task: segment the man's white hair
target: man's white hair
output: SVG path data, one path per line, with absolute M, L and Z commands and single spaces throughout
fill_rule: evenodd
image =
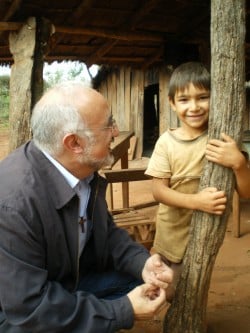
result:
M 62 148 L 62 138 L 68 133 L 78 133 L 88 137 L 91 141 L 93 138 L 93 134 L 90 130 L 86 130 L 86 125 L 77 108 L 77 95 L 80 93 L 84 93 L 88 94 L 88 91 L 93 90 L 90 86 L 80 82 L 74 81 L 68 81 L 58 84 L 46 91 L 42 98 L 38 101 L 33 110 L 31 120 L 31 128 L 34 142 L 40 149 L 45 151 L 52 155 L 55 155 L 61 152 Z

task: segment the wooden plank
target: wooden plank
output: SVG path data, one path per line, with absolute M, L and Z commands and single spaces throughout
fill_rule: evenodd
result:
M 158 202 L 154 201 L 149 201 L 147 202 L 140 203 L 138 204 L 128 206 L 130 207 L 124 208 L 111 208 L 111 213 L 114 215 L 116 215 L 127 212 L 127 213 L 133 211 L 142 209 L 158 205 Z M 109 207 L 111 207 L 110 205 Z
M 170 111 L 171 113 L 170 106 L 168 100 L 168 87 L 169 77 L 168 73 L 166 69 L 162 68 L 159 74 L 159 134 L 161 134 L 166 131 L 166 129 L 170 127 Z
M 131 74 L 131 96 L 130 115 L 130 128 L 134 130 L 135 132 L 135 125 L 137 114 L 138 96 L 138 71 L 133 70 Z M 136 136 L 136 133 L 135 134 Z
M 137 142 L 136 151 L 135 153 L 137 158 L 141 158 L 142 157 L 143 149 L 143 139 L 144 135 L 143 131 L 144 115 L 144 72 L 140 70 L 139 74 L 138 91 L 138 101 L 136 123 L 135 134 L 136 132 Z
M 111 105 L 111 111 L 114 117 L 115 119 L 116 117 L 118 121 L 120 120 L 117 117 L 117 98 L 116 94 L 117 84 L 116 73 L 114 72 L 112 72 L 111 77 L 111 86 L 109 87 L 111 91 L 109 92 L 112 94 Z M 119 127 L 119 122 L 118 124 Z
M 129 67 L 125 67 L 124 70 L 125 70 L 124 81 L 124 95 L 125 93 L 124 100 L 124 108 L 125 118 L 126 128 L 129 130 L 133 130 L 133 127 L 132 127 L 130 122 L 131 116 L 130 112 L 131 108 L 131 68 Z
M 103 170 L 103 172 L 109 183 L 113 183 L 126 182 L 134 181 L 149 180 L 151 176 L 145 175 L 146 168 L 135 168 L 131 169 L 127 168 L 129 169 L 124 169 L 114 170 L 116 169 L 110 170 Z
M 134 134 L 133 132 L 129 131 L 123 131 L 125 132 L 120 132 L 120 136 L 116 137 L 113 143 L 111 143 L 111 147 L 112 153 L 114 156 L 114 161 L 113 165 L 120 159 L 124 157 L 124 155 L 128 154 L 128 150 L 130 145 L 130 139 Z M 124 168 L 127 168 L 127 166 L 124 166 Z
M 130 147 L 128 153 L 128 160 L 130 161 L 134 159 L 135 152 L 137 140 L 136 136 L 132 136 L 130 139 Z
M 119 125 L 120 130 L 125 131 L 129 130 L 128 129 L 128 125 L 126 122 L 124 106 L 125 106 L 125 100 L 124 81 L 124 70 L 122 67 L 118 73 L 117 79 L 118 83 L 117 88 L 117 111 L 119 112 L 120 126 Z
M 68 34 L 75 35 L 73 34 L 80 35 L 86 35 L 106 38 L 118 40 L 133 41 L 145 41 L 164 42 L 166 38 L 161 34 L 152 33 L 135 31 L 131 32 L 126 31 L 122 30 L 112 29 L 96 28 L 84 28 L 67 26 L 57 25 L 55 28 L 55 32 Z M 10 22 L 8 26 L 2 22 L 2 26 L 4 30 L 8 30 L 11 28 L 18 27 L 18 23 Z
M 25 23 L 26 22 L 0 22 L 0 31 L 15 31 L 21 29 Z

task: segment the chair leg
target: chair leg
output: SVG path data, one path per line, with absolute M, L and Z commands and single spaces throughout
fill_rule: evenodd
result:
M 113 210 L 114 208 L 113 192 L 113 184 L 109 183 L 107 189 L 106 194 L 106 198 L 109 210 Z

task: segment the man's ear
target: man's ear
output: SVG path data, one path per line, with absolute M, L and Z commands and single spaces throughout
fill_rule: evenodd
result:
M 83 138 L 79 138 L 79 136 L 75 134 L 66 134 L 63 139 L 63 144 L 66 150 L 76 153 L 81 153 L 84 149 L 85 144 L 85 140 Z

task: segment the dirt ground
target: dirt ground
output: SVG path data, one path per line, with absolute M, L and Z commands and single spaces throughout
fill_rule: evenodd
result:
M 241 200 L 241 235 L 238 239 L 233 236 L 233 231 L 234 225 L 231 217 L 229 218 L 225 239 L 217 257 L 210 285 L 207 311 L 208 333 L 250 333 L 250 202 Z M 132 330 L 123 330 L 123 332 L 140 333 L 160 333 L 162 330 L 162 320 L 165 312 L 162 312 L 153 320 L 141 322 L 137 322 Z M 150 201 L 151 197 L 150 190 L 150 182 L 135 182 L 130 185 L 130 201 L 135 204 L 144 201 Z M 7 154 L 8 148 L 8 134 L 7 130 L 0 130 L 0 160 Z M 144 165 L 148 160 L 146 157 L 139 160 L 134 160 L 130 162 L 130 167 L 136 167 Z M 120 189 L 118 184 L 116 190 L 116 204 L 120 206 Z M 155 214 L 155 208 L 147 208 L 149 214 Z

